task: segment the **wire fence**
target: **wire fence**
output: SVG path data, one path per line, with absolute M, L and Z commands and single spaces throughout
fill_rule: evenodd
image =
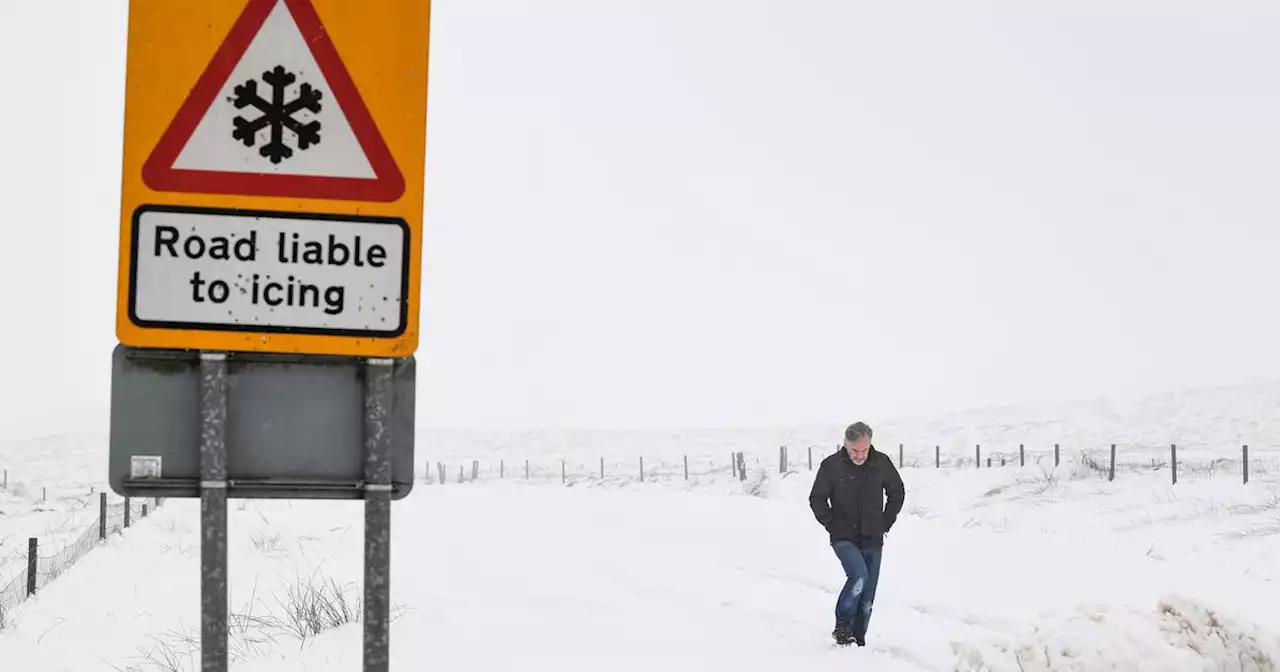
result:
M 18 480 L 16 474 L 12 474 L 9 468 L 2 468 L 0 472 L 0 492 L 21 499 L 31 501 L 38 500 L 42 502 L 56 501 L 72 498 L 78 499 L 87 494 L 92 495 L 98 493 L 94 485 L 80 486 L 58 485 L 51 486 L 43 485 L 34 485 L 27 481 Z
M 24 565 L 21 570 L 6 581 L 0 582 L 0 628 L 7 626 L 9 617 L 15 607 L 27 599 L 28 579 L 27 569 L 24 560 Z
M 1030 448 L 1025 445 L 992 449 L 976 443 L 970 451 L 944 450 L 941 445 L 911 448 L 901 445 L 882 450 L 899 469 L 967 470 L 1036 468 L 1043 471 L 1069 469 L 1073 478 L 1097 478 L 1112 480 L 1135 474 L 1163 473 L 1175 484 L 1181 480 L 1229 479 L 1246 484 L 1253 480 L 1280 480 L 1280 449 L 1269 447 L 1260 449 L 1243 446 L 1233 450 L 1171 446 L 1116 446 L 1067 449 L 1060 445 Z M 692 483 L 729 478 L 743 480 L 762 473 L 782 474 L 816 470 L 823 459 L 840 449 L 837 445 L 829 448 L 781 446 L 773 456 L 726 451 L 724 458 L 704 455 L 658 458 L 638 456 L 630 458 L 606 457 L 587 459 L 580 455 L 547 458 L 468 460 L 427 462 L 418 472 L 419 479 L 426 484 L 466 483 L 479 480 L 494 480 L 571 485 L 590 483 Z
M 540 482 L 559 482 L 569 485 L 592 481 L 673 482 L 683 480 L 694 482 L 732 477 L 738 473 L 728 458 L 717 463 L 713 460 L 689 458 L 680 460 L 644 458 L 637 457 L 634 461 L 615 459 L 588 460 L 544 458 L 510 461 L 500 459 L 493 462 L 469 461 L 462 464 L 428 463 L 419 475 L 421 481 L 430 484 L 465 483 L 480 480 L 502 480 Z
M 135 521 L 145 517 L 164 503 L 162 499 L 141 499 L 127 498 L 115 503 L 108 503 L 106 493 L 100 493 L 100 512 L 96 519 L 59 532 L 57 545 L 51 548 L 41 546 L 38 538 L 31 538 L 27 552 L 15 551 L 0 561 L 0 571 L 11 574 L 6 578 L 0 574 L 0 628 L 6 627 L 15 608 L 61 576 L 81 559 L 108 539 L 112 535 L 121 533 Z

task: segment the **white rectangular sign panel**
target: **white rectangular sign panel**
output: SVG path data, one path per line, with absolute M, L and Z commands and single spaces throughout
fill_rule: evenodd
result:
M 129 306 L 133 321 L 142 326 L 179 329 L 240 330 L 250 325 L 257 331 L 337 335 L 396 337 L 406 326 L 409 268 L 409 229 L 399 218 L 309 214 L 166 206 L 143 206 L 135 212 Z

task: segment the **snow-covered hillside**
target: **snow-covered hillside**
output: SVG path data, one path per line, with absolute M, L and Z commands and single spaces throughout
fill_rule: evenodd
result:
M 1021 444 L 1028 463 L 1052 464 L 1055 443 L 1065 464 L 1083 454 L 1104 465 L 1109 460 L 1110 444 L 1117 444 L 1117 468 L 1123 471 L 1170 464 L 1170 445 L 1177 445 L 1181 477 L 1193 477 L 1202 472 L 1240 474 L 1243 445 L 1249 445 L 1252 472 L 1280 471 L 1280 383 L 1184 391 L 1131 399 L 1102 399 L 1055 405 L 1019 406 L 979 409 L 939 417 L 877 419 L 862 417 L 854 409 L 848 418 L 834 419 L 830 425 L 761 429 L 708 429 L 691 431 L 497 432 L 422 430 L 417 450 L 420 463 L 445 462 L 453 475 L 461 465 L 469 472 L 472 460 L 479 461 L 482 470 L 497 470 L 501 460 L 509 473 L 522 474 L 524 460 L 531 460 L 533 470 L 558 481 L 563 459 L 570 474 L 598 474 L 600 459 L 606 460 L 606 475 L 637 474 L 639 457 L 647 459 L 646 466 L 671 475 L 683 472 L 682 457 L 689 456 L 692 468 L 728 471 L 731 452 L 744 451 L 761 466 L 778 465 L 777 447 L 787 445 L 790 465 L 807 466 L 810 448 L 816 459 L 839 444 L 844 426 L 857 419 L 866 420 L 874 427 L 876 446 L 896 458 L 901 443 L 907 464 L 932 465 L 938 457 L 944 466 L 973 468 L 976 446 L 981 446 L 982 461 L 1015 463 Z
M 1200 389 L 1134 398 L 1084 400 L 1070 403 L 983 408 L 935 417 L 863 418 L 854 408 L 847 418 L 834 418 L 829 425 L 778 428 L 681 431 L 493 432 L 479 436 L 476 432 L 424 430 L 423 450 L 434 455 L 458 456 L 475 454 L 479 445 L 495 453 L 546 455 L 556 454 L 575 455 L 597 454 L 606 445 L 616 452 L 648 453 L 654 455 L 716 455 L 731 448 L 791 446 L 835 446 L 845 425 L 861 418 L 874 426 L 876 444 L 886 449 L 904 442 L 910 451 L 931 454 L 936 444 L 944 451 L 968 455 L 975 443 L 1006 451 L 1023 444 L 1040 451 L 1051 450 L 1054 443 L 1073 449 L 1105 447 L 1112 443 L 1143 449 L 1163 449 L 1174 443 L 1192 449 L 1235 451 L 1243 444 L 1280 450 L 1280 383 Z

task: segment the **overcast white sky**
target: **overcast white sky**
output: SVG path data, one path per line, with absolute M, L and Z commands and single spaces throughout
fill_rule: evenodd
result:
M 853 0 L 436 0 L 433 23 L 422 346 L 418 352 L 421 424 L 456 427 L 676 427 L 838 423 L 983 406 L 1280 379 L 1276 290 L 1280 285 L 1280 4 L 1272 2 L 861 2 Z M 0 299 L 5 360 L 0 428 L 69 413 L 105 421 L 112 347 L 126 9 L 124 0 L 3 3 L 0 13 L 0 81 L 4 81 Z

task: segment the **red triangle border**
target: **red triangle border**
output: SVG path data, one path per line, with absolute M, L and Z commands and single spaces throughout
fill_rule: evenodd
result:
M 405 191 L 404 178 L 310 0 L 250 0 L 189 94 L 143 167 L 142 179 L 149 188 L 158 191 L 385 202 L 397 201 Z M 175 169 L 173 165 L 230 76 L 265 23 L 271 12 L 281 1 L 286 5 L 326 79 L 376 177 L 372 179 Z

